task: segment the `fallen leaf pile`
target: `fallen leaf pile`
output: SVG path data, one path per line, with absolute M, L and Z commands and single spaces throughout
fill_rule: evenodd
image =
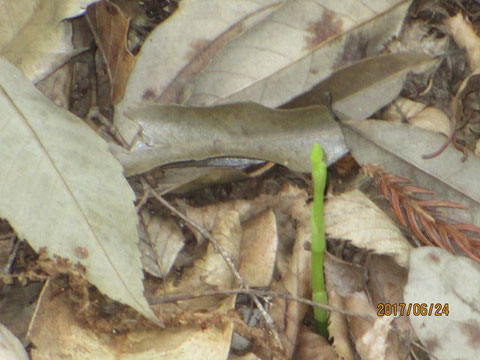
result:
M 478 1 L 330 0 L 143 0 L 0 0 L 0 271 L 0 358 L 9 360 L 84 359 L 130 360 L 165 359 L 291 359 L 314 360 L 476 359 L 479 352 L 480 232 L 480 170 L 479 53 Z M 311 299 L 311 221 L 312 201 L 310 151 L 314 143 L 321 144 L 329 169 L 324 211 L 327 245 L 324 267 L 325 287 L 328 297 L 328 339 L 316 333 Z

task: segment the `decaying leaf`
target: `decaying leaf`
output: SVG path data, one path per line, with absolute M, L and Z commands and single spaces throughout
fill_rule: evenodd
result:
M 113 299 L 129 305 L 151 319 L 156 319 L 143 294 L 143 276 L 138 246 L 138 237 L 136 228 L 137 218 L 133 204 L 134 194 L 123 176 L 121 167 L 108 150 L 108 145 L 83 122 L 68 111 L 53 104 L 24 77 L 21 72 L 5 60 L 0 59 L 0 101 L 2 130 L 0 136 L 2 159 L 0 163 L 0 217 L 7 219 L 21 239 L 26 239 L 36 251 L 45 246 L 48 256 L 56 255 L 70 260 L 72 264 L 80 263 L 86 267 L 88 280 Z
M 355 355 L 351 344 L 347 318 L 344 314 L 337 312 L 330 312 L 329 317 L 329 323 L 328 330 L 331 338 L 333 338 L 333 348 L 340 358 L 346 360 L 353 360 Z M 344 303 L 342 298 L 337 293 L 334 288 L 328 291 L 328 305 L 341 309 L 344 309 Z
M 377 312 L 369 302 L 367 294 L 363 291 L 354 293 L 345 299 L 345 309 L 366 315 L 370 315 L 376 321 L 364 319 L 359 317 L 349 316 L 350 330 L 353 337 L 357 340 L 355 345 L 358 353 L 362 355 L 362 359 L 372 359 L 399 360 L 407 358 L 408 354 L 408 349 L 406 345 L 399 341 L 397 334 L 387 331 L 390 327 L 390 323 L 391 319 L 385 320 L 377 316 Z
M 376 320 L 372 328 L 364 334 L 361 338 L 357 340 L 357 350 L 362 359 L 363 360 L 370 360 L 385 359 L 387 350 L 387 337 L 389 332 L 391 328 L 391 322 L 394 317 L 390 316 L 391 317 L 381 317 Z
M 335 352 L 332 347 L 324 337 L 313 332 L 304 326 L 301 329 L 299 336 L 299 342 L 297 352 L 297 359 L 302 360 L 338 360 L 339 356 Z
M 99 0 L 23 0 L 19 1 L 1 0 L 0 5 L 0 28 L 2 35 L 0 39 L 0 54 L 20 69 L 28 79 L 35 83 L 41 80 L 63 64 L 74 55 L 78 54 L 79 50 L 72 47 L 71 40 L 72 34 L 71 23 L 66 20 L 84 13 L 88 5 Z
M 305 245 L 311 241 L 310 218 L 310 207 L 297 201 L 295 206 L 292 207 L 292 217 L 297 221 L 296 233 L 296 237 L 292 252 L 287 259 L 288 267 L 285 273 L 281 274 L 281 279 L 273 283 L 271 287 L 274 291 L 281 292 L 287 292 L 297 297 L 307 297 L 311 291 L 311 251 L 306 249 Z M 307 306 L 296 301 L 286 300 L 278 298 L 273 301 L 270 312 L 280 336 L 287 358 L 290 358 L 294 352 L 302 320 L 307 310 Z
M 144 227 L 141 228 L 140 234 L 140 241 L 139 246 L 141 253 L 143 266 L 144 270 L 158 277 L 165 278 L 168 274 L 178 254 L 184 245 L 184 237 L 180 228 L 173 219 L 166 219 L 159 216 L 151 216 L 148 210 L 142 210 L 141 216 Z
M 367 265 L 368 271 L 368 279 L 367 288 L 373 304 L 376 309 L 379 304 L 396 304 L 402 306 L 398 304 L 406 303 L 403 297 L 403 289 L 407 281 L 408 270 L 400 266 L 390 257 L 382 255 L 374 255 L 369 258 Z M 394 320 L 394 324 L 397 330 L 401 332 L 403 339 L 408 339 L 412 342 L 417 340 L 408 318 L 406 314 L 400 315 Z
M 411 246 L 396 225 L 366 196 L 358 190 L 356 190 L 331 198 L 327 200 L 324 211 L 325 217 L 326 232 L 329 236 L 348 240 L 357 247 L 372 250 L 376 253 L 381 254 L 386 254 L 394 257 L 397 263 L 403 266 L 407 266 L 408 262 L 408 254 Z
M 251 219 L 243 224 L 243 234 L 240 252 L 240 264 L 239 271 L 247 284 L 252 287 L 268 287 L 272 278 L 277 250 L 278 240 L 276 222 L 274 213 L 271 209 Z
M 452 145 L 447 147 L 443 153 L 434 158 L 426 160 L 422 158 L 422 154 L 429 154 L 440 148 L 445 141 L 445 137 L 439 134 L 401 124 L 394 124 L 381 121 L 368 120 L 359 122 L 346 124 L 343 128 L 345 139 L 354 157 L 359 164 L 373 163 L 380 164 L 390 173 L 399 174 L 415 183 L 432 190 L 443 200 L 456 202 L 468 206 L 468 211 L 444 212 L 450 217 L 463 222 L 480 224 L 480 188 L 471 180 L 480 178 L 480 160 L 470 152 L 465 162 L 461 162 L 462 156 Z
M 466 50 L 467 59 L 470 69 L 474 71 L 480 68 L 480 38 L 477 34 L 471 22 L 465 18 L 463 14 L 459 11 L 456 15 L 445 20 L 446 29 L 453 38 L 459 47 Z
M 480 294 L 480 265 L 467 258 L 452 255 L 442 249 L 430 247 L 416 248 L 411 252 L 408 282 L 404 290 L 405 302 L 409 304 L 418 304 L 417 312 L 423 311 L 426 316 L 410 316 L 410 321 L 418 336 L 427 350 L 439 360 L 460 358 L 465 359 L 477 359 L 480 346 L 480 317 L 476 304 Z
M 347 149 L 343 145 L 342 135 L 337 125 L 323 106 L 292 110 L 274 110 L 254 103 L 242 103 L 206 108 L 154 105 L 138 108 L 126 114 L 143 128 L 142 140 L 143 146 L 130 152 L 120 147 L 112 147 L 112 151 L 124 167 L 127 176 L 140 173 L 167 163 L 189 160 L 198 160 L 218 156 L 233 156 L 264 159 L 276 162 L 296 171 L 309 172 L 311 167 L 308 155 L 314 142 L 319 142 L 327 155 L 329 165 L 334 162 L 346 153 Z
M 111 103 L 115 104 L 119 102 L 123 96 L 127 79 L 135 65 L 136 58 L 129 50 L 127 46 L 127 35 L 129 24 L 129 20 L 123 14 L 118 6 L 108 1 L 103 1 L 90 6 L 87 16 L 96 39 L 97 45 L 103 55 L 106 66 L 108 76 L 110 80 L 111 92 Z

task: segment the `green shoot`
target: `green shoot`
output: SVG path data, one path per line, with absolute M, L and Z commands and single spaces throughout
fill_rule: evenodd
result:
M 311 219 L 311 228 L 312 236 L 311 240 L 312 262 L 311 271 L 312 269 L 312 301 L 322 304 L 328 304 L 327 294 L 325 289 L 324 272 L 323 268 L 324 262 L 324 254 L 326 247 L 324 218 L 323 217 L 323 201 L 327 175 L 327 166 L 323 159 L 323 152 L 319 144 L 314 144 L 310 157 L 312 165 L 312 175 L 314 190 L 314 194 L 313 209 Z M 319 308 L 314 308 L 314 315 L 316 323 L 317 332 L 327 338 L 328 336 L 327 328 L 328 322 L 328 316 L 327 311 Z

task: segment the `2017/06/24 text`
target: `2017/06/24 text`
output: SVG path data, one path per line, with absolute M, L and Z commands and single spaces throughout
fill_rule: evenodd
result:
M 417 316 L 449 316 L 449 304 L 433 303 L 428 304 L 426 303 L 379 303 L 377 306 L 377 316 L 401 316 L 405 315 L 410 316 L 410 315 Z

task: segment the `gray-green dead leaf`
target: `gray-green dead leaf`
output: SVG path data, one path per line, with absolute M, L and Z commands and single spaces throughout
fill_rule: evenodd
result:
M 151 319 L 155 318 L 143 294 L 143 276 L 138 246 L 138 237 L 136 228 L 137 218 L 133 204 L 134 194 L 122 174 L 122 168 L 108 150 L 108 145 L 83 122 L 67 111 L 53 104 L 24 77 L 21 72 L 4 59 L 0 59 L 0 122 L 1 126 L 0 139 L 0 217 L 7 219 L 21 239 L 26 239 L 35 250 L 46 247 L 48 256 L 57 255 L 69 259 L 72 264 L 80 263 L 86 267 L 88 280 L 111 298 L 129 305 Z
M 478 359 L 478 354 L 480 350 L 480 317 L 477 304 L 480 296 L 480 265 L 467 258 L 453 255 L 442 249 L 431 247 L 416 248 L 411 252 L 408 282 L 404 290 L 405 304 L 426 304 L 425 311 L 429 312 L 432 303 L 432 315 L 420 316 L 410 316 L 410 321 L 422 343 L 430 353 L 440 360 L 463 359 Z
M 268 106 L 275 107 L 310 89 L 338 69 L 360 59 L 377 53 L 387 41 L 399 33 L 406 12 L 410 4 L 410 0 L 381 0 L 372 4 L 355 0 L 313 2 L 309 0 L 288 0 L 269 17 L 226 45 L 194 81 L 194 87 L 191 94 L 185 93 L 183 99 L 178 99 L 180 103 L 186 103 L 190 105 L 208 105 L 247 101 L 253 101 Z
M 118 147 L 112 147 L 112 150 L 124 167 L 127 176 L 140 173 L 164 164 L 189 160 L 199 160 L 212 157 L 231 156 L 269 160 L 286 166 L 295 171 L 309 172 L 311 167 L 308 155 L 314 142 L 319 142 L 327 155 L 328 163 L 333 163 L 346 153 L 341 131 L 324 107 L 318 106 L 295 110 L 276 110 L 252 103 L 244 103 L 218 106 L 209 108 L 186 107 L 175 105 L 152 105 L 138 108 L 127 113 L 130 118 L 140 125 L 143 130 L 142 147 L 130 152 Z
M 438 60 L 425 54 L 417 53 L 397 53 L 366 58 L 335 72 L 327 79 L 315 86 L 309 91 L 295 98 L 281 108 L 296 108 L 314 105 L 326 105 L 326 93 L 331 92 L 332 106 L 334 110 L 352 119 L 359 120 L 366 118 L 384 106 L 397 97 L 403 86 L 405 78 L 409 72 L 422 72 L 436 64 Z
M 248 6 L 235 0 L 210 1 L 197 9 L 196 1 L 181 2 L 181 8 L 166 22 L 158 27 L 144 44 L 136 66 L 129 79 L 124 98 L 116 110 L 115 123 L 129 144 L 139 128 L 122 114 L 127 108 L 155 102 L 165 104 L 171 103 L 204 106 L 237 102 L 252 101 L 271 107 L 276 107 L 307 91 L 337 70 L 362 58 L 376 54 L 390 38 L 398 34 L 411 0 L 381 0 L 372 5 L 354 0 L 313 2 L 309 0 L 297 0 L 248 2 Z M 188 19 L 190 37 L 184 38 L 184 23 Z M 182 60 L 173 62 L 173 58 Z
M 465 222 L 480 223 L 480 189 L 474 180 L 480 178 L 480 160 L 468 150 L 468 157 L 465 162 L 461 161 L 463 155 L 450 144 L 443 153 L 432 159 L 423 159 L 422 155 L 431 153 L 439 149 L 447 139 L 442 135 L 406 125 L 389 123 L 384 121 L 367 120 L 359 122 L 348 122 L 342 126 L 346 142 L 357 162 L 361 164 L 374 163 L 384 166 L 387 171 L 399 176 L 406 177 L 415 184 L 433 190 L 439 200 L 447 200 L 457 202 L 468 206 L 468 211 L 448 211 L 448 215 Z
M 4 57 L 21 69 L 26 77 L 35 83 L 41 80 L 59 67 L 74 55 L 78 54 L 79 50 L 72 47 L 72 25 L 67 19 L 80 15 L 85 11 L 87 6 L 99 0 L 0 0 L 0 31 L 2 35 L 0 39 L 0 56 Z
M 255 0 L 251 1 L 221 0 L 206 1 L 182 0 L 177 10 L 169 19 L 158 26 L 149 36 L 144 43 L 138 56 L 137 64 L 129 76 L 123 100 L 116 106 L 115 122 L 125 139 L 130 142 L 136 131 L 135 124 L 130 123 L 123 115 L 123 111 L 129 107 L 156 102 L 164 104 L 179 103 L 178 99 L 186 95 L 190 91 L 192 80 L 208 64 L 211 59 L 226 43 L 266 17 L 283 4 L 284 0 Z M 184 31 L 187 23 L 188 31 Z

